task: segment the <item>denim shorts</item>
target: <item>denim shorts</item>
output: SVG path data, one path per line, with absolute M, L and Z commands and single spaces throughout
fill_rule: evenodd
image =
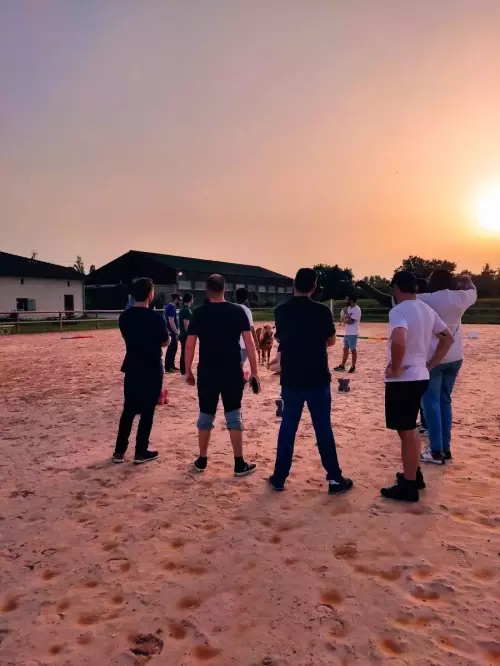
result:
M 357 346 L 358 335 L 345 335 L 344 338 L 344 349 L 348 349 L 352 351 L 356 350 Z

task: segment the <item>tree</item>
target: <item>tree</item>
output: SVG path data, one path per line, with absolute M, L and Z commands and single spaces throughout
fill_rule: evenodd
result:
M 77 256 L 74 264 L 73 267 L 76 271 L 80 273 L 85 274 L 85 269 L 83 261 L 81 256 Z
M 322 300 L 339 299 L 344 298 L 349 294 L 354 292 L 354 278 L 352 270 L 348 268 L 341 269 L 337 264 L 333 266 L 322 264 L 318 264 L 314 268 L 318 274 L 318 285 L 316 297 Z
M 444 269 L 454 273 L 456 269 L 456 263 L 445 260 L 437 259 L 428 260 L 417 256 L 410 256 L 403 260 L 401 265 L 395 270 L 406 270 L 412 272 L 417 277 L 426 279 L 435 269 Z
M 89 269 L 89 274 L 93 273 L 96 269 L 95 265 L 93 264 L 92 264 Z
M 379 275 L 373 275 L 371 276 L 364 276 L 363 280 L 379 291 L 386 293 L 390 293 L 390 279 L 384 278 Z

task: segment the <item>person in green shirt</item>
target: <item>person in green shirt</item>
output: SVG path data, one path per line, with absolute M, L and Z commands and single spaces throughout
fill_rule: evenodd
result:
M 185 349 L 187 337 L 187 333 L 192 315 L 193 295 L 189 291 L 183 295 L 183 302 L 179 314 L 179 338 L 181 346 L 180 370 L 182 375 L 185 375 Z

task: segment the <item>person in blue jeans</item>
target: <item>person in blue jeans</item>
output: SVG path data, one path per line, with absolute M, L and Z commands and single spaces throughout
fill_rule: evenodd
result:
M 283 414 L 278 439 L 274 472 L 269 479 L 270 487 L 276 491 L 283 491 L 291 468 L 296 434 L 305 403 L 310 412 L 321 460 L 326 472 L 329 494 L 340 494 L 353 488 L 353 481 L 343 477 L 339 464 L 331 421 L 331 395 L 327 348 L 335 344 L 335 328 L 332 314 L 328 307 L 310 299 L 317 286 L 317 273 L 311 268 L 301 268 L 295 278 L 293 298 L 280 306 L 275 310 L 276 337 L 279 343 L 283 408 Z
M 430 384 L 422 400 L 429 439 L 429 448 L 421 453 L 422 462 L 442 465 L 452 458 L 451 447 L 452 419 L 452 394 L 456 380 L 462 366 L 464 353 L 462 336 L 461 319 L 466 310 L 477 301 L 477 291 L 469 276 L 454 277 L 450 272 L 443 269 L 437 269 L 430 275 L 427 286 L 427 293 L 418 294 L 418 298 L 431 307 L 447 325 L 454 338 L 453 344 L 441 363 L 430 372 Z

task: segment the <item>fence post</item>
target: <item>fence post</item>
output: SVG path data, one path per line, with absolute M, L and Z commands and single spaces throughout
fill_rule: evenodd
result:
M 99 313 L 97 311 L 96 313 L 96 325 L 95 327 L 97 331 L 98 329 L 98 317 Z
M 63 330 L 63 313 L 61 312 L 59 312 L 60 327 L 60 331 L 62 334 Z
M 19 335 L 20 332 L 20 318 L 18 315 L 16 322 L 16 330 Z

